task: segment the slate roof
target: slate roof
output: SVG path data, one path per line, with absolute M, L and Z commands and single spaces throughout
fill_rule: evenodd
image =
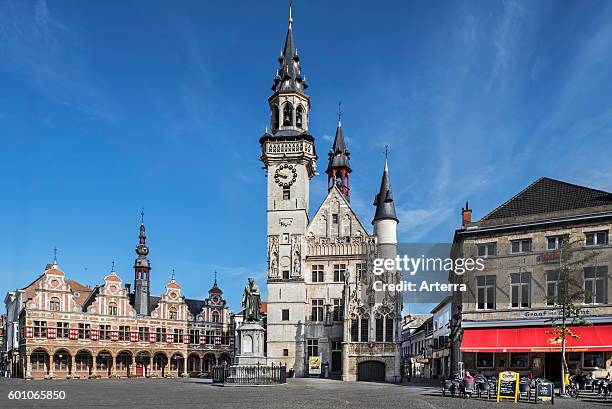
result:
M 283 49 L 279 58 L 279 67 L 272 86 L 272 90 L 276 92 L 288 90 L 303 91 L 308 87 L 308 85 L 302 75 L 301 70 L 300 62 L 295 44 L 292 28 L 291 25 L 288 30 Z
M 397 217 L 392 194 L 387 162 L 386 161 L 381 182 L 380 191 L 375 197 L 373 205 L 376 206 L 376 210 L 374 218 L 372 222 L 373 223 L 379 220 L 390 219 L 400 222 Z
M 349 173 L 351 171 L 350 164 L 350 153 L 347 148 L 343 131 L 340 121 L 336 131 L 334 142 L 332 148 L 329 152 L 328 168 L 326 172 L 331 175 L 332 171 L 332 168 L 341 168 L 343 167 L 348 168 Z
M 612 194 L 607 192 L 548 178 L 542 177 L 494 210 L 480 220 L 485 221 L 526 216 L 541 214 L 576 210 L 601 206 L 612 206 Z
M 189 299 L 185 299 L 185 302 L 188 308 L 188 309 L 193 316 L 197 316 L 202 310 L 204 305 L 204 301 L 200 300 Z

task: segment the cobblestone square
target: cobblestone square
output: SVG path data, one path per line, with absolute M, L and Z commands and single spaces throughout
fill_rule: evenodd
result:
M 534 407 L 532 403 L 499 403 L 483 400 L 442 397 L 439 388 L 416 385 L 399 385 L 376 383 L 360 383 L 313 379 L 290 379 L 286 385 L 251 387 L 218 387 L 205 380 L 191 379 L 75 380 L 27 381 L 16 379 L 1 379 L 0 384 L 0 408 L 100 408 L 104 407 L 123 408 L 334 408 L 421 408 L 425 409 L 440 408 L 461 408 Z M 8 400 L 9 391 L 40 391 L 46 390 L 65 391 L 65 400 Z M 556 399 L 554 408 L 599 407 L 612 407 L 612 401 L 605 402 L 588 398 L 583 400 Z

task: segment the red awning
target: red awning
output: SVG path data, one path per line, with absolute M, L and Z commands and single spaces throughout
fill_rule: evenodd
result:
M 522 328 L 475 329 L 464 330 L 461 346 L 461 352 L 561 352 L 561 340 L 553 333 L 554 327 L 524 327 Z M 579 338 L 567 337 L 566 347 L 568 352 L 595 351 L 612 351 L 612 325 L 598 325 L 594 326 L 585 326 L 571 327 L 571 332 Z

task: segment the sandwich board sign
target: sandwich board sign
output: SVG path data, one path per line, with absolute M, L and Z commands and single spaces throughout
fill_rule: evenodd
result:
M 497 387 L 497 403 L 504 399 L 511 399 L 515 401 L 513 402 L 518 402 L 519 388 L 518 386 L 519 382 L 519 373 L 511 371 L 500 372 Z
M 321 360 L 319 356 L 311 356 L 308 361 L 309 371 L 309 375 L 321 375 Z
M 535 404 L 538 403 L 538 400 L 549 401 L 554 405 L 554 386 L 552 382 L 546 381 L 536 382 Z

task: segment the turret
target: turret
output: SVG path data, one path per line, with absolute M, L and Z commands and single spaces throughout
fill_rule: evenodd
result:
M 329 152 L 328 156 L 329 156 L 328 166 L 326 170 L 328 177 L 328 190 L 331 190 L 335 185 L 348 199 L 350 196 L 350 174 L 352 170 L 350 166 L 350 152 L 347 147 L 342 127 L 339 112 L 338 124 L 332 148 Z
M 139 238 L 139 243 L 135 249 L 137 255 L 134 266 L 135 275 L 134 284 L 134 307 L 138 315 L 149 315 L 150 284 L 150 274 L 151 266 L 147 256 L 149 252 L 149 248 L 146 244 L 146 232 L 144 222 L 144 212 L 141 212 L 141 222 Z

